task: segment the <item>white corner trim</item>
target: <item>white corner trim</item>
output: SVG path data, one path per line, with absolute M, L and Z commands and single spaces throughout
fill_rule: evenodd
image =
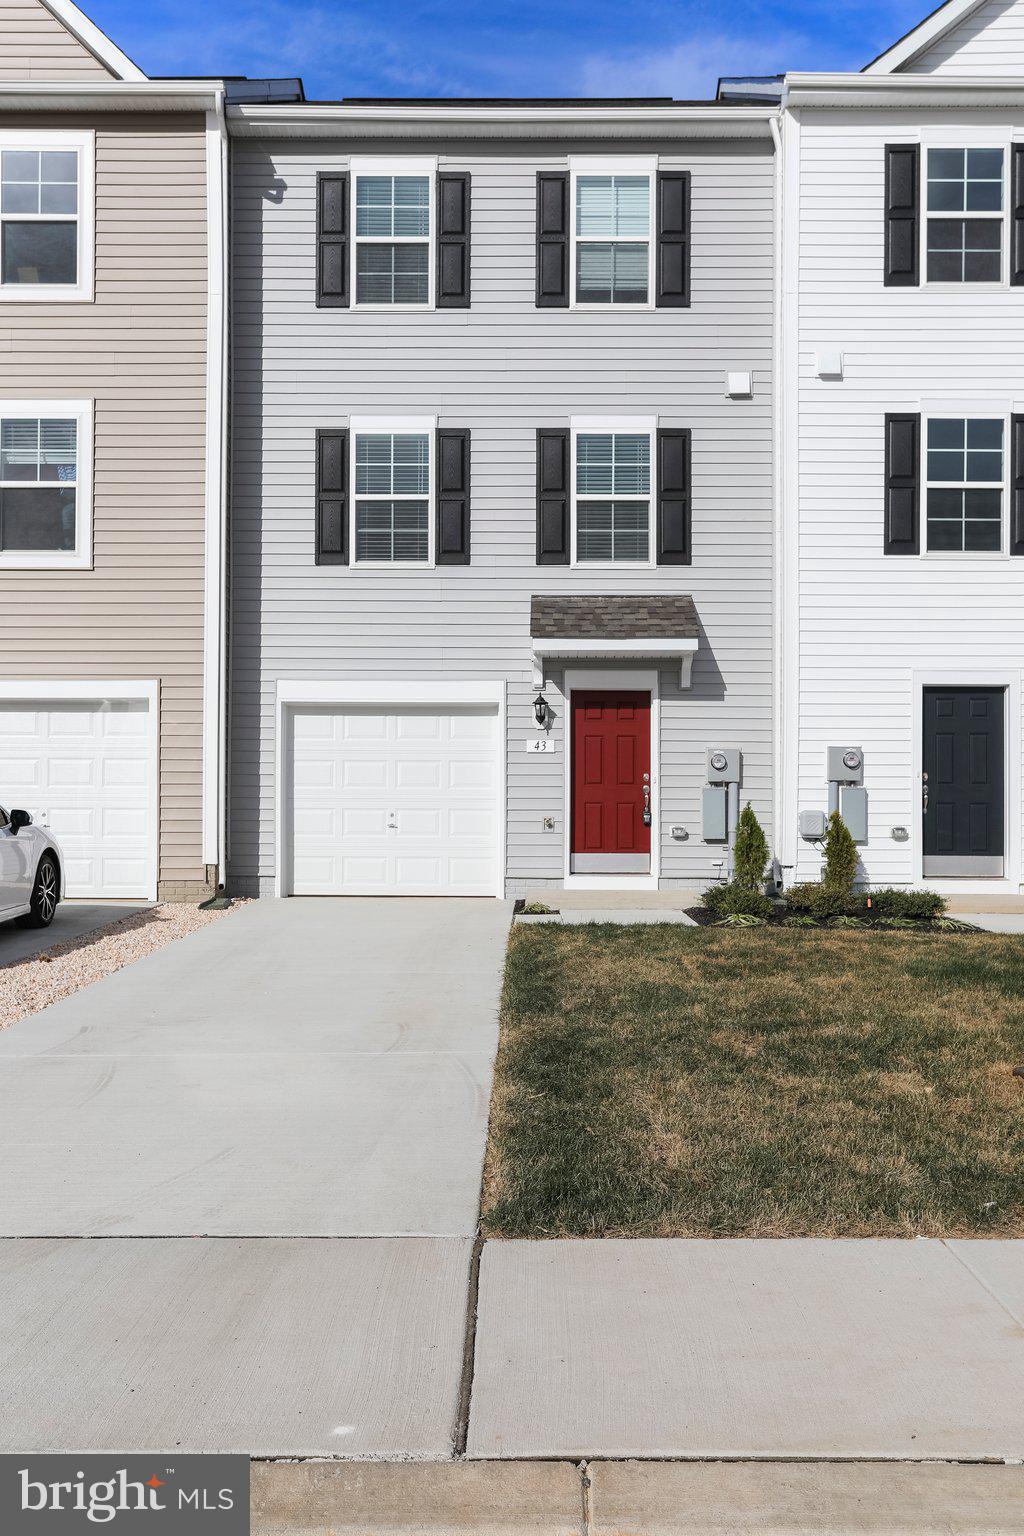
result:
M 217 866 L 219 883 L 225 880 L 226 846 L 226 691 L 227 622 L 226 603 L 228 347 L 227 285 L 228 281 L 227 198 L 228 140 L 221 96 L 216 109 L 206 114 L 207 284 L 208 288 L 205 448 L 204 631 L 202 834 L 202 862 Z
M 70 0 L 42 0 L 48 10 L 93 54 L 118 78 L 124 81 L 142 82 L 148 78 L 140 68 L 125 54 Z
M 74 284 L 0 284 L 0 303 L 39 303 L 52 304 L 93 302 L 95 278 L 95 131 L 91 129 L 22 129 L 0 129 L 0 148 L 62 149 L 76 152 L 78 157 L 78 210 L 75 216 L 77 240 L 78 279 Z
M 498 771 L 496 775 L 496 804 L 495 897 L 504 898 L 507 851 L 507 694 L 505 681 L 452 681 L 442 678 L 433 680 L 361 682 L 297 679 L 278 680 L 276 690 L 275 729 L 275 826 L 274 893 L 278 898 L 287 895 L 285 873 L 290 857 L 288 842 L 288 795 L 289 770 L 287 712 L 299 705 L 415 706 L 476 705 L 494 708 L 497 716 L 496 745 Z
M 0 570 L 42 570 L 51 571 L 92 569 L 94 406 L 93 400 L 20 400 L 0 400 L 0 419 L 73 417 L 77 422 L 76 465 L 76 541 L 74 551 L 18 551 L 6 553 L 0 550 Z
M 863 74 L 887 74 L 896 71 L 978 9 L 984 0 L 947 0 L 947 4 L 942 6 L 863 68 Z
M 801 118 L 799 111 L 785 110 L 782 121 L 781 207 L 779 214 L 781 253 L 777 302 L 779 310 L 776 413 L 778 436 L 779 505 L 777 514 L 776 587 L 777 672 L 775 685 L 778 722 L 776 772 L 778 779 L 779 819 L 775 828 L 775 849 L 784 867 L 796 866 L 799 856 L 798 824 L 801 744 L 800 681 L 800 533 L 801 529 L 799 323 L 801 232 L 800 228 Z
M 575 660 L 590 658 L 597 660 L 631 657 L 677 659 L 680 666 L 680 687 L 685 690 L 690 687 L 693 660 L 699 648 L 699 638 L 681 637 L 672 639 L 623 640 L 605 639 L 532 639 L 533 661 L 533 686 L 541 690 L 545 685 L 545 661 L 550 659 Z M 607 685 L 595 681 L 590 686 L 598 687 Z
M 109 699 L 120 700 L 143 700 L 147 703 L 149 790 L 147 811 L 149 820 L 147 898 L 154 902 L 158 899 L 160 825 L 159 806 L 160 773 L 159 764 L 159 681 L 154 679 L 82 680 L 29 679 L 12 681 L 0 680 L 0 701 L 12 702 L 27 701 L 77 702 Z

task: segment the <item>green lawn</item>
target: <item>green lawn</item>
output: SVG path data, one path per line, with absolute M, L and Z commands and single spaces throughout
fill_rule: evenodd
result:
M 1011 1075 L 1024 1061 L 1024 940 L 1000 936 L 517 924 L 510 943 L 484 1193 L 484 1229 L 489 1235 L 863 1236 L 1024 1235 L 1024 1081 Z

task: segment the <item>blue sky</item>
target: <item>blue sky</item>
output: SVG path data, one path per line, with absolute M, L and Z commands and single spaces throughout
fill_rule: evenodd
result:
M 144 0 L 84 0 L 84 10 L 149 74 L 228 72 L 252 75 L 303 75 L 309 97 L 334 98 L 346 95 L 667 95 L 679 98 L 712 96 L 719 75 L 817 68 L 858 69 L 932 9 L 927 0 L 728 0 L 502 0 Z

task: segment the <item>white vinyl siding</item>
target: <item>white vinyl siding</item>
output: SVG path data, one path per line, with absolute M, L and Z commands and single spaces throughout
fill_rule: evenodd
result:
M 986 0 L 973 13 L 913 58 L 901 72 L 928 74 L 953 74 L 971 78 L 984 77 L 1019 77 L 1024 75 L 1024 7 L 1019 0 Z M 922 15 L 928 7 L 921 6 Z
M 1024 558 L 926 553 L 927 418 L 1004 419 L 1020 407 L 1024 320 L 1021 290 L 1000 286 L 883 288 L 885 145 L 895 138 L 892 115 L 867 111 L 851 114 L 805 110 L 800 128 L 798 249 L 792 252 L 799 330 L 793 341 L 799 368 L 794 499 L 786 507 L 792 582 L 793 695 L 800 726 L 787 733 L 787 747 L 799 737 L 784 835 L 796 878 L 817 878 L 821 854 L 795 835 L 798 810 L 828 808 L 827 747 L 855 745 L 864 750 L 870 839 L 860 850 L 863 873 L 875 884 L 906 884 L 922 878 L 915 866 L 921 817 L 920 746 L 920 680 L 1001 684 L 1008 673 L 1020 679 L 1024 639 Z M 885 412 L 921 413 L 921 559 L 885 557 Z M 933 114 L 919 127 L 924 146 L 941 131 L 946 143 L 993 143 L 993 121 L 987 113 Z M 814 358 L 831 347 L 843 350 L 843 383 L 817 378 Z M 1024 746 L 1007 713 L 1008 786 L 1021 771 Z M 1008 866 L 1020 868 L 1021 848 L 1011 847 L 1012 821 L 1007 821 Z

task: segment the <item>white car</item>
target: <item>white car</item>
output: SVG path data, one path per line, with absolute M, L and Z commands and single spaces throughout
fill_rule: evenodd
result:
M 34 825 L 28 812 L 18 809 L 7 810 L 0 805 L 0 923 L 16 918 L 23 927 L 46 928 L 52 923 L 61 894 L 62 855 L 57 844 L 45 829 Z

